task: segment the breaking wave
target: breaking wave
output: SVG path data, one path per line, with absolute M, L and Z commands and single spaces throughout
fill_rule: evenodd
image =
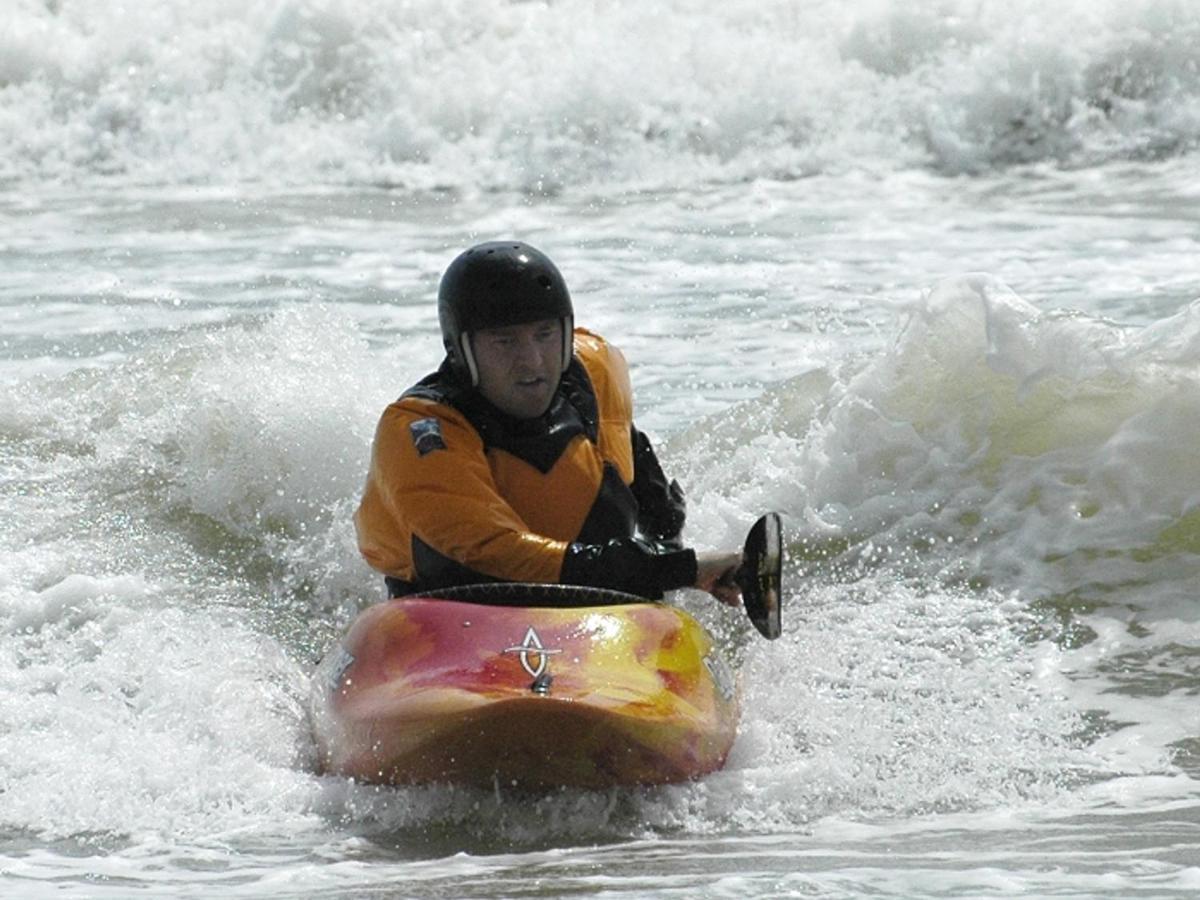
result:
M 0 28 L 0 179 L 9 182 L 71 180 L 96 176 L 149 184 L 312 183 L 391 185 L 407 189 L 516 190 L 539 194 L 580 186 L 620 190 L 721 181 L 788 179 L 849 168 L 923 168 L 964 174 L 1041 161 L 1075 167 L 1126 159 L 1156 159 L 1192 153 L 1200 134 L 1200 10 L 1182 0 L 1073 0 L 1050 7 L 1030 0 L 950 0 L 918 9 L 897 0 L 790 2 L 682 0 L 646 5 L 504 0 L 251 0 L 174 0 L 152 5 L 98 5 L 65 0 L 13 0 Z

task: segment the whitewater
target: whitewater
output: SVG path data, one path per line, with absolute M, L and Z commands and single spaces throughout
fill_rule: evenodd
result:
M 973 897 L 1182 898 L 1200 895 L 1200 43 L 1200 7 L 1185 0 L 940 0 L 591 2 L 587 0 L 166 0 L 153 4 L 0 0 L 0 894 L 21 897 Z M 351 520 L 382 407 L 441 360 L 434 296 L 440 271 L 467 244 L 511 236 L 548 252 L 571 285 L 578 321 L 618 344 L 630 362 L 639 422 L 689 496 L 688 540 L 703 550 L 733 544 L 762 510 L 784 513 L 789 559 L 783 639 L 760 641 L 741 616 L 688 591 L 673 597 L 712 629 L 741 672 L 745 713 L 727 769 L 692 785 L 529 796 L 503 790 L 372 787 L 318 774 L 305 710 L 315 663 L 382 586 L 358 556 Z

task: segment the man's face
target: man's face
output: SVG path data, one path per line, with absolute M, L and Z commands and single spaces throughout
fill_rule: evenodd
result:
M 475 331 L 470 335 L 479 377 L 478 391 L 501 411 L 517 418 L 527 419 L 539 417 L 547 410 L 558 386 L 561 375 L 562 353 L 562 325 L 559 319 L 547 319 L 525 324 Z

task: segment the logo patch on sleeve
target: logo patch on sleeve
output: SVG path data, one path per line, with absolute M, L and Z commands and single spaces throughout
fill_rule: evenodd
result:
M 420 456 L 424 456 L 433 451 L 447 449 L 440 428 L 440 422 L 435 418 L 424 418 L 411 423 L 409 427 L 414 446 Z

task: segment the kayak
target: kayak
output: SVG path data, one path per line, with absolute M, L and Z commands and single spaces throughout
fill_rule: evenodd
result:
M 313 679 L 310 712 L 321 770 L 366 782 L 388 784 L 456 784 L 539 789 L 680 783 L 717 771 L 724 765 L 736 736 L 740 712 L 740 684 L 710 634 L 684 610 L 610 590 L 577 586 L 506 583 L 463 586 L 390 600 L 367 608 L 318 667 Z M 740 566 L 732 575 L 752 625 L 768 641 L 781 637 L 783 544 L 779 513 L 768 513 L 755 522 L 747 536 Z
M 595 788 L 687 782 L 722 768 L 735 739 L 740 713 L 740 684 L 710 634 L 684 610 L 611 591 L 558 585 L 503 584 L 469 586 L 381 602 L 364 610 L 318 667 L 313 679 L 310 713 L 322 771 L 382 784 L 458 784 L 546 789 L 561 787 Z

